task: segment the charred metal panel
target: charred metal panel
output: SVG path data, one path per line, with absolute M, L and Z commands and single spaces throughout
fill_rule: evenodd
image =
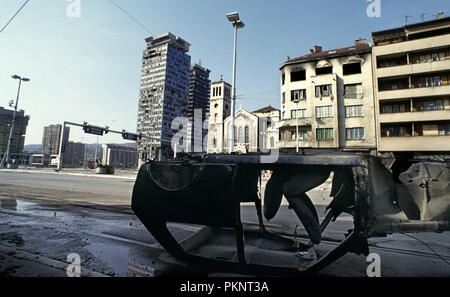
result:
M 390 171 L 376 158 L 369 159 L 369 186 L 370 200 L 369 202 L 371 210 L 370 215 L 371 219 L 370 223 L 371 235 L 399 232 L 440 231 L 450 230 L 450 188 L 449 183 L 450 179 L 449 168 L 448 164 L 436 163 L 418 163 L 411 166 L 407 171 L 402 173 L 399 178 L 401 183 L 395 182 L 394 178 Z

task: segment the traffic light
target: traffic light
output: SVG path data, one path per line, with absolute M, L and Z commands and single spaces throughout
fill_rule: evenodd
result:
M 105 134 L 108 134 L 110 132 L 109 127 L 110 126 L 105 126 L 105 131 L 104 129 Z
M 83 122 L 83 130 L 86 131 L 88 127 L 88 123 L 87 122 Z
M 66 149 L 66 145 L 64 144 L 62 144 L 61 152 L 64 153 Z

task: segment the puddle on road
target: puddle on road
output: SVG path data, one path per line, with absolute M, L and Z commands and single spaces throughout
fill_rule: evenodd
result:
M 110 267 L 114 273 L 114 276 L 127 276 L 128 270 L 130 249 L 126 247 L 104 243 L 96 242 L 91 242 L 85 247 L 94 257 L 99 259 Z M 111 274 L 111 272 L 106 269 L 105 274 Z
M 48 217 L 53 217 L 64 218 L 66 219 L 70 217 L 72 218 L 75 216 L 63 211 L 56 211 L 50 206 L 43 205 L 38 203 L 25 201 L 23 200 L 11 198 L 0 198 L 0 208 L 7 210 L 13 211 L 26 214 L 26 213 L 35 214 L 33 215 L 39 214 L 39 216 Z

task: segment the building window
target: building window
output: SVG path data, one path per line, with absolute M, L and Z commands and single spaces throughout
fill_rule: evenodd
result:
M 427 87 L 433 87 L 445 85 L 449 85 L 450 83 L 450 75 L 446 73 L 447 74 L 440 74 L 432 76 L 428 76 L 414 77 L 412 79 L 412 87 L 416 88 Z
M 344 98 L 349 99 L 358 99 L 363 98 L 362 84 L 360 83 L 358 84 L 352 84 L 344 85 Z
M 343 65 L 343 75 L 346 75 L 359 74 L 362 72 L 361 69 L 361 63 L 359 62 L 357 63 L 352 63 Z
M 298 118 L 306 118 L 307 116 L 307 109 L 299 109 L 298 112 Z M 296 119 L 297 117 L 297 110 L 291 110 L 291 119 Z
M 236 145 L 238 142 L 238 135 L 237 131 L 238 131 L 237 127 L 234 127 L 234 144 Z
M 301 89 L 299 90 L 292 90 L 291 93 L 291 101 L 304 100 L 306 100 L 306 89 Z
M 324 96 L 327 97 L 332 95 L 332 85 L 330 84 L 328 85 L 324 85 L 316 86 L 315 89 L 315 97 L 320 98 Z
M 303 81 L 306 80 L 306 70 L 302 69 L 299 70 L 291 71 L 290 75 L 291 77 L 291 82 L 299 81 Z
M 333 128 L 319 128 L 317 129 L 316 130 L 316 136 L 317 140 L 332 140 L 333 138 Z
M 217 144 L 217 140 L 215 137 L 213 140 L 213 147 L 216 148 Z
M 307 130 L 303 129 L 299 129 L 298 131 L 299 133 L 299 140 L 306 140 L 307 138 Z M 295 141 L 297 140 L 296 136 L 297 134 L 297 130 L 295 129 L 294 129 L 290 131 L 291 133 L 291 141 Z
M 218 122 L 218 116 L 217 112 L 214 116 L 214 121 L 217 122 Z
M 395 126 L 384 126 L 384 124 L 381 128 L 381 136 L 384 137 L 394 137 L 407 136 L 411 136 L 411 127 L 409 126 L 401 126 L 403 125 Z
M 247 125 L 245 128 L 245 138 L 244 142 L 248 144 L 249 142 L 249 128 Z
M 346 131 L 346 139 L 349 140 L 359 140 L 364 139 L 364 128 L 347 128 Z
M 386 91 L 402 89 L 406 89 L 409 87 L 409 83 L 408 78 L 402 78 L 404 79 L 385 80 L 387 81 L 379 80 L 379 91 Z
M 324 67 L 316 68 L 316 75 L 320 75 L 331 74 L 333 70 L 333 67 L 331 66 L 327 66 L 329 67 Z
M 360 117 L 364 116 L 363 109 L 363 105 L 355 105 L 353 106 L 345 106 L 345 116 L 346 118 L 355 117 Z
M 317 106 L 315 109 L 317 119 L 318 118 L 322 118 L 333 117 L 333 108 L 330 104 L 329 106 Z
M 282 73 L 282 85 L 286 84 L 285 83 L 285 73 Z
M 381 112 L 382 114 L 386 113 L 390 113 L 409 112 L 410 110 L 410 103 L 408 102 L 398 102 L 400 103 L 386 104 L 381 105 Z
M 243 134 L 242 127 L 239 127 L 239 133 L 238 137 L 239 143 L 244 143 L 243 140 L 244 140 L 243 138 Z
M 286 98 L 285 93 L 284 91 L 282 94 L 282 104 L 286 103 L 285 102 L 285 96 Z

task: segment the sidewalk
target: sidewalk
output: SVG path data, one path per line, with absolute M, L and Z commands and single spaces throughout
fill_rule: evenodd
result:
M 9 172 L 24 173 L 40 173 L 60 175 L 84 176 L 88 176 L 106 178 L 114 178 L 131 180 L 135 180 L 137 176 L 138 170 L 136 169 L 115 169 L 115 173 L 113 175 L 103 174 L 95 174 L 95 169 L 73 168 L 64 168 L 58 172 L 53 168 L 48 168 L 26 167 L 19 167 L 19 169 L 1 169 Z

